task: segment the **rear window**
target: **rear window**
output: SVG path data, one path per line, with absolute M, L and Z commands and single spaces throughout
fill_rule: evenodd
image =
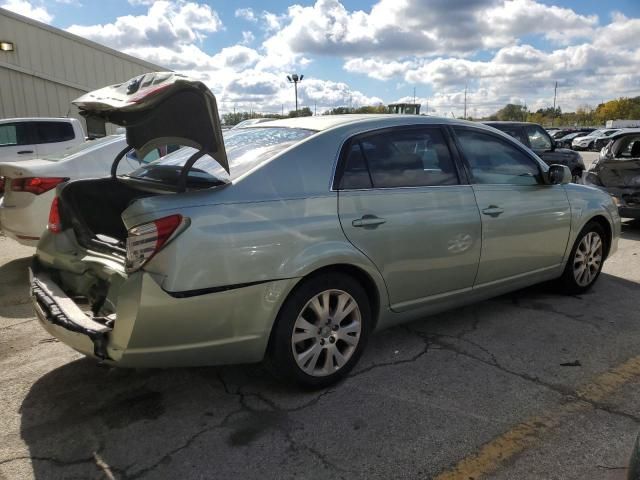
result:
M 212 158 L 207 155 L 199 159 L 191 169 L 188 178 L 189 185 L 205 187 L 232 181 L 265 162 L 284 150 L 317 132 L 312 130 L 281 127 L 255 127 L 248 129 L 229 130 L 224 133 L 225 146 L 231 173 L 230 175 Z M 149 181 L 171 184 L 176 184 L 180 175 L 180 170 L 191 156 L 197 151 L 193 148 L 185 147 L 156 161 L 142 167 L 129 174 L 132 177 Z
M 75 137 L 73 128 L 71 124 L 66 122 L 37 121 L 39 122 L 34 122 L 35 126 L 35 135 L 36 141 L 34 142 L 38 144 L 49 143 L 55 143 L 73 140 Z

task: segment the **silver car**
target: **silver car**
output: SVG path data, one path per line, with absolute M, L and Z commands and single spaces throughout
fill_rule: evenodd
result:
M 371 332 L 555 278 L 568 293 L 582 293 L 594 284 L 608 255 L 616 250 L 621 227 L 617 209 L 607 194 L 597 189 L 569 183 L 571 175 L 566 166 L 548 166 L 522 144 L 495 129 L 475 123 L 421 116 L 375 115 L 322 116 L 281 120 L 220 134 L 214 98 L 197 82 L 182 80 L 165 89 L 155 103 L 138 100 L 134 107 L 79 102 L 86 113 L 126 123 L 129 145 L 143 150 L 156 139 L 192 145 L 129 174 L 104 179 L 75 181 L 60 187 L 52 208 L 48 232 L 43 235 L 33 263 L 31 288 L 35 309 L 45 329 L 75 349 L 108 364 L 129 367 L 158 367 L 268 361 L 277 374 L 308 387 L 322 387 L 337 381 L 354 368 Z M 188 111 L 184 116 L 166 116 L 166 105 Z M 193 98 L 179 97 L 189 91 Z

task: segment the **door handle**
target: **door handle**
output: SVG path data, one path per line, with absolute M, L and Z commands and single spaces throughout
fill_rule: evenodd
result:
M 482 210 L 482 214 L 490 216 L 494 218 L 495 218 L 502 214 L 504 211 L 503 209 L 499 207 L 494 205 L 490 205 L 490 206 Z
M 34 153 L 33 150 L 20 150 L 22 151 L 18 151 L 17 154 L 29 154 Z
M 386 223 L 386 219 L 378 217 L 374 215 L 364 215 L 362 218 L 356 219 L 352 221 L 352 227 L 362 227 L 366 228 L 369 227 L 374 228 L 382 224 Z

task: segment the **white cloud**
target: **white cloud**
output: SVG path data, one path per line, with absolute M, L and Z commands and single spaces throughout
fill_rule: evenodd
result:
M 572 38 L 588 36 L 598 21 L 597 17 L 580 15 L 569 9 L 546 5 L 533 0 L 380 0 L 367 12 L 361 10 L 350 11 L 338 0 L 318 0 L 311 6 L 294 5 L 289 8 L 285 19 L 278 22 L 281 28 L 267 41 L 266 46 L 274 50 L 289 51 L 289 56 L 300 54 L 336 55 L 350 57 L 373 55 L 379 58 L 414 55 L 429 56 L 458 54 L 465 55 L 488 48 L 497 48 L 513 44 L 521 35 L 540 34 L 555 40 L 567 41 Z
M 222 24 L 218 14 L 207 5 L 184 1 L 172 2 L 161 0 L 153 3 L 150 7 L 146 15 L 130 15 L 118 17 L 115 22 L 106 24 L 89 26 L 72 25 L 67 30 L 73 33 L 117 49 L 127 49 L 152 46 L 173 48 L 199 41 L 205 38 L 207 34 L 215 32 L 222 28 Z
M 242 31 L 242 39 L 241 43 L 245 45 L 252 43 L 255 39 L 253 32 L 249 31 Z
M 258 21 L 258 19 L 253 10 L 254 9 L 248 8 L 240 8 L 235 10 L 235 17 L 237 18 L 241 18 L 247 21 L 252 22 L 254 23 Z
M 25 0 L 9 0 L 0 4 L 0 7 L 13 12 L 44 23 L 50 23 L 54 18 L 52 14 L 48 12 L 46 8 L 42 5 L 35 6 L 32 2 Z

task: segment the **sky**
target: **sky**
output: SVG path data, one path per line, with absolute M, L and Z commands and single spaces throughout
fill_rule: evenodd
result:
M 405 101 L 422 103 L 422 112 L 440 116 L 462 116 L 467 90 L 467 114 L 475 117 L 489 115 L 508 103 L 524 104 L 532 110 L 553 105 L 554 83 L 558 82 L 557 102 L 564 112 L 619 97 L 640 95 L 640 0 L 325 0 L 307 1 L 209 0 L 0 0 L 0 6 L 132 55 L 203 80 L 216 95 L 221 112 L 250 110 L 274 114 L 294 109 L 294 90 L 285 77 L 293 73 L 305 75 L 298 88 L 299 104 L 320 113 L 332 107 L 369 105 Z

